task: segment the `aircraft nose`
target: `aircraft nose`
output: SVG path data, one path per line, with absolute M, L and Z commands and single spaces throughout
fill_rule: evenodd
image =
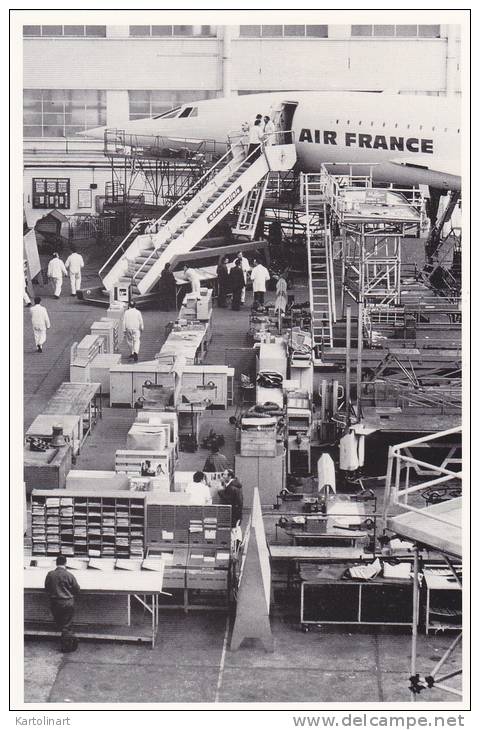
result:
M 90 129 L 84 132 L 77 133 L 77 137 L 78 136 L 94 139 L 103 140 L 105 131 L 108 128 L 105 126 L 103 127 L 99 127 Z

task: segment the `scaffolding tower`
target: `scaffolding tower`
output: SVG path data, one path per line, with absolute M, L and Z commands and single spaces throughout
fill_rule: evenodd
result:
M 104 153 L 110 163 L 111 179 L 106 185 L 104 212 L 115 212 L 123 220 L 123 233 L 129 231 L 134 217 L 155 218 L 184 195 L 205 172 L 217 156 L 216 147 L 214 140 L 197 140 L 179 139 L 174 141 L 158 136 L 134 135 L 118 129 L 106 129 L 104 139 Z

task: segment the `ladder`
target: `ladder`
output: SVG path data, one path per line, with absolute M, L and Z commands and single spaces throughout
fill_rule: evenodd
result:
M 324 201 L 315 211 L 315 226 L 308 212 L 307 236 L 310 284 L 310 292 L 312 316 L 312 325 L 314 345 L 322 345 L 329 348 L 333 347 L 333 324 L 336 319 L 333 264 L 331 234 L 327 216 L 327 206 Z
M 251 189 L 243 199 L 235 228 L 232 229 L 232 234 L 246 236 L 251 240 L 253 240 L 259 217 L 269 180 L 268 174 Z
M 251 210 L 245 212 L 245 222 L 254 232 L 269 171 L 290 169 L 296 162 L 295 144 L 262 146 L 258 152 L 247 156 L 242 141 L 230 146 L 226 154 L 219 160 L 197 181 L 157 220 L 149 223 L 143 233 L 132 238 L 129 234 L 99 272 L 105 289 L 110 290 L 119 284 L 129 285 L 133 296 L 148 293 L 157 282 L 166 263 L 173 264 L 181 255 L 189 252 L 231 210 L 260 183 L 257 192 L 251 196 Z

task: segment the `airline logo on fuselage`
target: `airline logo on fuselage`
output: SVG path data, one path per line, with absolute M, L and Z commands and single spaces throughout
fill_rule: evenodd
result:
M 394 151 L 406 151 L 415 153 L 419 152 L 429 154 L 433 154 L 433 140 L 414 137 L 375 135 L 365 133 L 349 132 L 345 132 L 344 135 L 333 131 L 303 128 L 300 133 L 299 138 L 299 142 L 304 142 L 327 145 L 340 145 L 360 149 L 380 149 Z
M 231 201 L 238 197 L 243 190 L 240 184 L 236 189 L 229 194 L 222 202 L 207 218 L 207 222 L 209 223 L 217 217 L 225 208 Z

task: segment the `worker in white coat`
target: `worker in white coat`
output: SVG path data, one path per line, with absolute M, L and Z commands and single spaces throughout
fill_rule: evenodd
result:
M 135 301 L 131 300 L 128 305 L 128 308 L 124 314 L 123 325 L 126 341 L 130 348 L 131 352 L 129 359 L 133 359 L 137 363 L 140 344 L 140 337 L 144 327 L 143 318 L 140 312 L 136 307 Z
M 276 140 L 276 135 L 274 134 L 276 130 L 274 124 L 269 116 L 264 116 L 264 136 L 266 145 L 271 145 L 275 144 Z
M 41 353 L 43 351 L 42 347 L 46 340 L 46 330 L 51 327 L 48 313 L 45 307 L 41 305 L 41 298 L 37 295 L 34 299 L 34 305 L 30 308 L 35 344 L 37 348 L 37 351 Z
M 183 275 L 186 280 L 190 282 L 191 286 L 191 290 L 193 294 L 195 294 L 200 299 L 201 278 L 197 271 L 194 269 L 185 265 L 183 271 Z
M 76 296 L 76 292 L 81 288 L 81 272 L 84 265 L 83 257 L 77 252 L 74 246 L 71 246 L 71 253 L 66 260 L 65 265 L 69 273 L 71 288 L 71 296 Z
M 246 290 L 246 285 L 249 272 L 251 268 L 249 262 L 247 258 L 243 256 L 242 252 L 238 252 L 237 259 L 240 260 L 240 265 L 244 275 L 245 286 L 243 288 L 241 294 L 241 301 L 242 306 L 245 302 Z
M 52 281 L 54 288 L 54 297 L 58 300 L 60 297 L 63 280 L 63 275 L 67 276 L 67 271 L 63 262 L 59 257 L 59 255 L 56 251 L 48 264 L 47 275 Z
M 253 266 L 250 274 L 250 278 L 253 284 L 254 301 L 264 305 L 264 297 L 266 290 L 266 282 L 270 280 L 270 275 L 267 268 L 262 264 L 254 259 Z

